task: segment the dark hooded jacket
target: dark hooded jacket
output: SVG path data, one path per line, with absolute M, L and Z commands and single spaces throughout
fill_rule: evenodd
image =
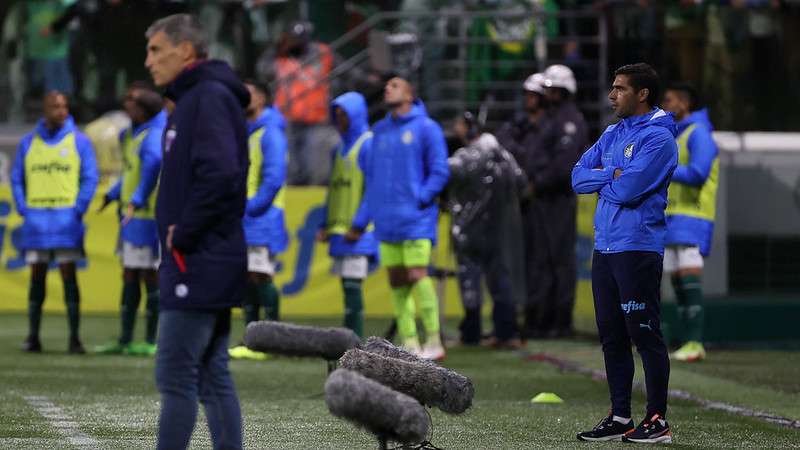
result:
M 163 141 L 163 159 L 156 213 L 162 249 L 166 249 L 166 238 L 169 225 L 176 225 L 172 246 L 184 256 L 186 272 L 181 271 L 172 253 L 165 250 L 159 272 L 162 309 L 219 309 L 239 305 L 243 297 L 247 267 L 246 246 L 242 223 L 246 202 L 246 181 L 248 166 L 248 133 L 245 110 L 249 102 L 249 93 L 225 62 L 207 61 L 186 69 L 168 87 L 167 96 L 177 104 L 169 119 Z

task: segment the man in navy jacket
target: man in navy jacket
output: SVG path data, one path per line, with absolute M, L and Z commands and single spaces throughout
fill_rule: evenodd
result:
M 578 440 L 595 441 L 621 440 L 629 442 L 654 443 L 671 443 L 670 428 L 665 419 L 669 373 L 669 359 L 660 328 L 660 285 L 666 226 L 667 187 L 677 164 L 676 127 L 671 115 L 656 107 L 659 97 L 659 77 L 648 64 L 625 65 L 617 70 L 609 97 L 620 121 L 608 127 L 598 141 L 581 157 L 572 172 L 572 186 L 578 194 L 598 193 L 598 204 L 595 216 L 595 246 L 592 268 L 592 285 L 598 330 L 603 350 L 612 406 L 611 413 L 592 430 L 577 434 Z M 631 341 L 635 344 L 643 362 L 647 395 L 647 415 L 636 428 L 631 418 L 631 393 L 634 370 Z
M 214 448 L 242 449 L 242 427 L 240 406 L 228 368 L 228 347 L 231 307 L 241 305 L 246 281 L 247 257 L 242 221 L 245 209 L 248 162 L 247 131 L 245 108 L 249 103 L 249 93 L 226 63 L 206 60 L 208 41 L 199 23 L 190 15 L 174 15 L 156 21 L 147 31 L 147 66 L 157 86 L 167 86 L 167 96 L 176 104 L 167 124 L 163 142 L 163 159 L 156 213 L 163 256 L 159 272 L 161 307 L 156 364 L 156 383 L 161 395 L 162 405 L 158 436 L 158 449 L 184 449 L 188 447 L 198 410 L 198 398 L 203 402 Z

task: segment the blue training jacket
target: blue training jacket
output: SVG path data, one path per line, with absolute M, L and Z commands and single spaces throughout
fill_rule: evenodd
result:
M 266 246 L 272 254 L 282 253 L 288 246 L 289 238 L 285 223 L 285 213 L 283 208 L 273 204 L 276 197 L 284 185 L 286 177 L 286 163 L 287 142 L 285 134 L 286 122 L 281 112 L 276 107 L 267 107 L 255 121 L 248 123 L 248 131 L 250 135 L 263 128 L 265 129 L 260 141 L 263 158 L 260 171 L 261 175 L 261 182 L 255 195 L 247 201 L 243 223 L 247 244 L 251 246 Z
M 709 176 L 713 164 L 718 155 L 718 150 L 712 136 L 713 127 L 708 116 L 707 108 L 693 112 L 685 119 L 677 123 L 678 135 L 692 124 L 698 124 L 688 139 L 689 165 L 677 165 L 671 181 L 698 187 L 703 185 Z M 713 237 L 714 222 L 699 218 L 680 215 L 667 215 L 667 231 L 665 241 L 666 245 L 681 244 L 697 245 L 704 256 L 709 256 Z
M 18 145 L 14 162 L 11 169 L 11 186 L 17 212 L 25 218 L 21 230 L 20 248 L 25 249 L 35 249 L 82 248 L 84 232 L 82 217 L 89 207 L 98 183 L 98 175 L 93 147 L 87 136 L 80 132 L 70 115 L 62 128 L 52 133 L 47 128 L 43 119 L 39 121 L 34 131 L 24 136 Z M 58 208 L 34 208 L 28 209 L 26 199 L 25 160 L 33 140 L 37 135 L 48 145 L 55 145 L 70 133 L 74 133 L 77 152 L 80 159 L 79 188 L 74 207 Z
M 331 117 L 335 117 L 334 108 L 339 107 L 343 109 L 349 118 L 349 128 L 345 134 L 340 133 L 341 143 L 331 150 L 332 161 L 335 157 L 337 152 L 343 157 L 347 155 L 360 136 L 369 130 L 367 105 L 363 96 L 355 92 L 347 92 L 334 99 L 331 104 Z M 330 234 L 329 239 L 329 256 L 338 257 L 350 255 L 366 255 L 372 257 L 378 256 L 378 245 L 374 231 L 365 231 L 358 241 L 354 242 L 347 242 L 342 234 Z M 367 206 L 365 193 L 360 206 L 353 219 L 352 226 L 362 230 L 366 230 L 371 220 Z M 372 148 L 372 138 L 368 138 L 362 143 L 358 158 L 358 166 L 365 174 L 365 184 L 367 183 L 365 163 Z M 324 216 L 327 217 L 327 210 Z
M 131 203 L 137 208 L 143 207 L 157 185 L 161 164 L 161 143 L 168 116 L 165 110 L 150 119 L 132 129 L 133 138 L 144 132 L 149 132 L 139 147 L 139 156 L 141 160 L 141 171 L 139 183 L 131 199 Z M 125 225 L 121 226 L 120 237 L 123 241 L 139 247 L 150 246 L 156 255 L 158 251 L 158 232 L 155 219 L 147 219 L 134 217 Z M 122 178 L 105 194 L 107 199 L 113 201 L 119 201 L 121 196 Z M 124 142 L 125 130 L 120 135 L 120 142 Z M 123 212 L 128 205 L 120 205 Z
M 247 123 L 244 110 L 250 101 L 249 93 L 230 67 L 222 61 L 204 61 L 184 70 L 167 88 L 167 97 L 175 101 L 175 109 L 170 115 L 164 136 L 162 168 L 156 206 L 156 216 L 163 253 L 159 272 L 160 306 L 161 310 L 180 309 L 218 310 L 240 305 L 244 297 L 247 272 L 247 250 L 242 223 L 247 198 L 248 144 Z M 173 246 L 184 258 L 186 272 L 182 271 L 172 252 L 167 251 L 166 240 L 168 228 L 174 224 Z
M 374 125 L 372 149 L 364 160 L 367 184 L 366 193 L 367 208 L 374 223 L 376 236 L 380 241 L 391 242 L 420 239 L 429 239 L 435 242 L 437 234 L 438 208 L 434 200 L 446 185 L 449 175 L 447 148 L 441 128 L 436 122 L 429 118 L 421 100 L 417 99 L 408 114 L 394 118 L 391 113 Z
M 585 152 L 572 171 L 572 186 L 577 194 L 600 193 L 594 220 L 595 250 L 604 253 L 614 253 L 628 251 L 651 251 L 664 254 L 665 210 L 667 203 L 667 188 L 677 164 L 676 128 L 672 115 L 657 108 L 643 115 L 629 117 L 607 128 L 596 143 Z M 615 180 L 612 176 L 618 167 L 623 173 Z

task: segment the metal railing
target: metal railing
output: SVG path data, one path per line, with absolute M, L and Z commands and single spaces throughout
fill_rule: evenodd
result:
M 601 12 L 593 10 L 565 11 L 550 14 L 538 8 L 525 11 L 456 11 L 384 12 L 373 15 L 328 45 L 333 53 L 339 53 L 366 34 L 380 30 L 388 33 L 405 29 L 415 30 L 424 60 L 415 74 L 429 113 L 438 120 L 447 120 L 461 110 L 490 106 L 491 110 L 489 127 L 509 118 L 521 108 L 518 99 L 522 81 L 531 73 L 542 70 L 551 64 L 564 62 L 559 46 L 569 42 L 576 42 L 588 57 L 576 63 L 583 75 L 579 82 L 578 102 L 593 129 L 598 130 L 603 126 L 603 111 L 606 107 L 608 39 L 606 25 Z M 521 42 L 534 59 L 519 60 L 498 58 L 486 60 L 470 59 L 469 50 L 482 45 L 496 49 L 503 41 L 483 36 L 470 36 L 470 29 L 477 20 L 515 20 L 532 22 L 535 31 Z M 337 95 L 348 88 L 346 78 L 355 71 L 370 71 L 371 62 L 368 48 L 362 46 L 354 55 L 338 61 L 328 76 L 318 82 L 331 84 L 331 95 Z M 546 36 L 546 25 L 551 20 L 566 21 L 582 21 L 591 32 L 585 34 Z M 509 72 L 506 78 L 493 78 L 487 81 L 470 80 L 470 74 L 480 70 L 494 71 L 501 68 Z M 292 97 L 289 102 L 299 100 L 315 88 L 311 88 Z M 302 63 L 313 63 L 312 57 Z M 374 110 L 382 105 L 369 105 Z

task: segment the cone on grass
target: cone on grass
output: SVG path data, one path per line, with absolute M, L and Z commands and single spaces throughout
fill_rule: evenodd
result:
M 543 392 L 538 394 L 531 399 L 531 403 L 552 404 L 557 404 L 564 403 L 563 399 L 560 398 L 557 394 L 548 392 Z

